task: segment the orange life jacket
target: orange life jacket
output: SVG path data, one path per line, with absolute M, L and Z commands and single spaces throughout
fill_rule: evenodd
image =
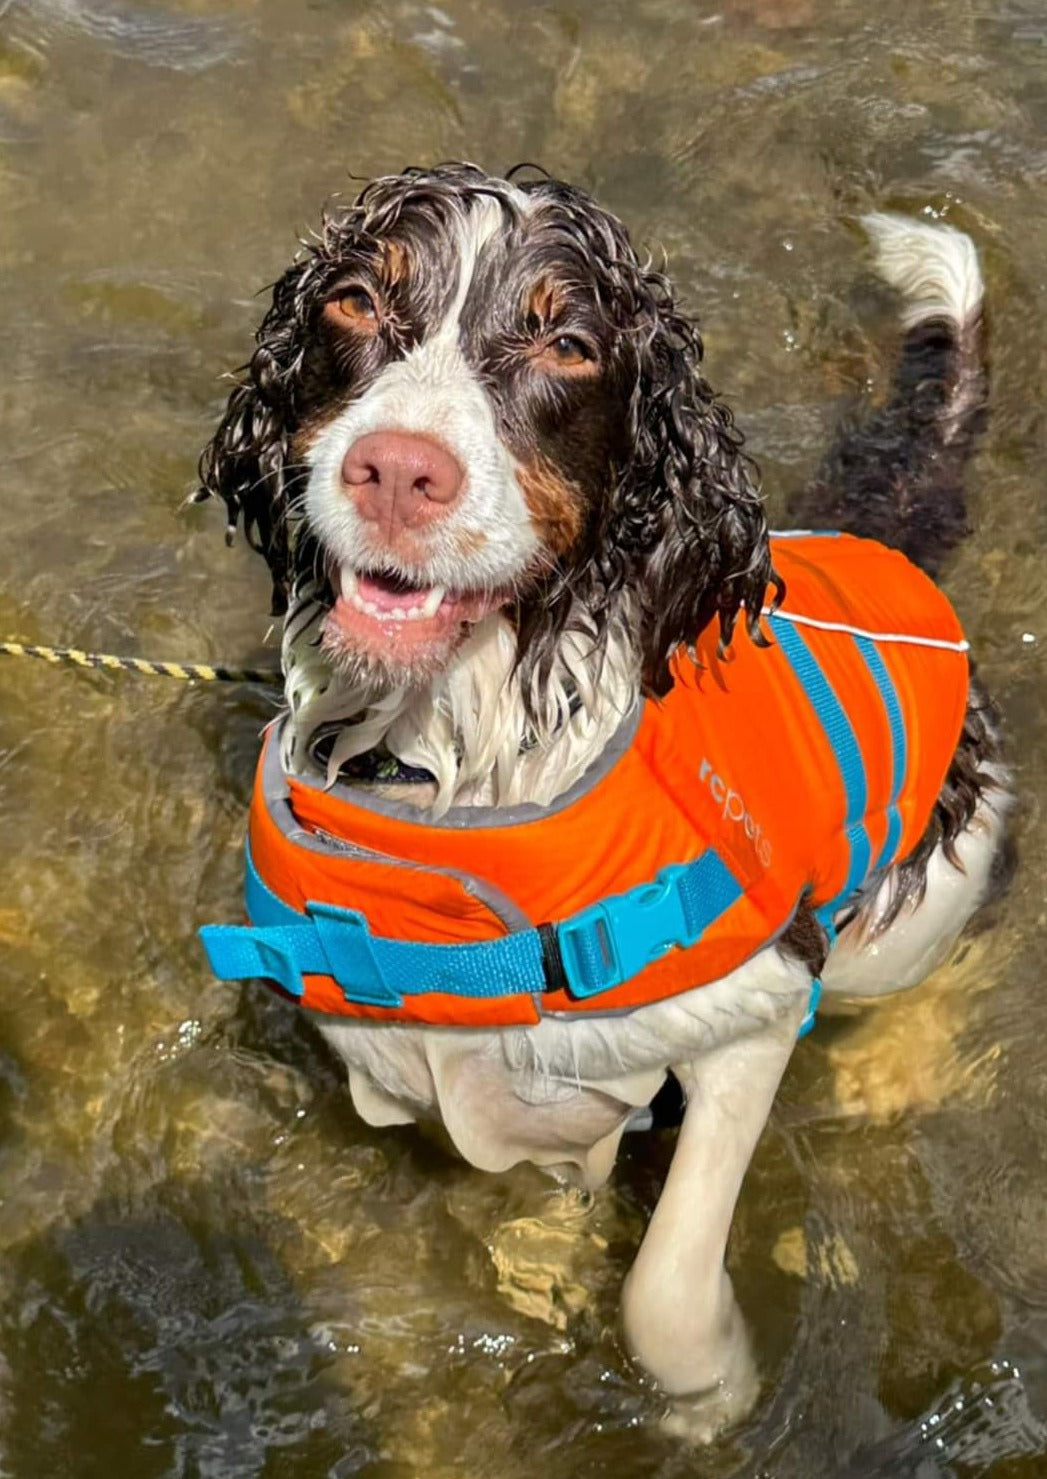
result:
M 899 553 L 849 535 L 776 535 L 772 555 L 788 591 L 780 611 L 763 616 L 770 647 L 755 645 L 740 622 L 728 651 L 719 656 L 715 628 L 703 633 L 694 656 L 679 652 L 670 694 L 638 705 L 607 750 L 573 788 L 548 807 L 456 808 L 440 819 L 356 789 L 283 773 L 277 735 L 269 732 L 258 768 L 250 818 L 247 899 L 250 927 L 211 926 L 202 932 L 213 966 L 222 978 L 266 977 L 311 1011 L 352 1017 L 466 1027 L 532 1024 L 548 1013 L 619 1012 L 722 978 L 781 934 L 805 896 L 826 926 L 860 890 L 916 845 L 927 824 L 961 732 L 968 690 L 967 644 L 947 598 Z

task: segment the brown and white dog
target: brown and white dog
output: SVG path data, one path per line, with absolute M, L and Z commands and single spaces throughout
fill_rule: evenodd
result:
M 701 338 L 675 305 L 667 279 L 640 263 L 621 224 L 578 190 L 551 180 L 504 181 L 464 164 L 375 180 L 352 206 L 325 217 L 321 232 L 277 283 L 250 363 L 201 462 L 202 492 L 219 495 L 268 562 L 284 627 L 287 768 L 379 787 L 422 810 L 553 802 L 592 765 L 635 705 L 668 689 L 670 655 L 716 621 L 726 641 L 739 620 L 754 628 L 772 572 L 762 500 L 730 414 L 700 374 Z M 595 1187 L 609 1175 L 625 1124 L 675 1073 L 687 1107 L 666 1184 L 623 1290 L 623 1329 L 628 1348 L 669 1395 L 704 1394 L 711 1427 L 747 1410 L 756 1395 L 755 1367 L 723 1259 L 736 1196 L 787 1062 L 819 967 L 826 990 L 867 997 L 914 984 L 941 961 L 986 893 L 1007 807 L 1007 784 L 988 707 L 975 695 L 954 762 L 921 845 L 851 905 L 832 948 L 810 912 L 728 978 L 619 1017 L 548 1018 L 533 1028 L 458 1030 L 319 1018 L 317 1024 L 346 1062 L 356 1109 L 375 1126 L 437 1118 L 468 1162 L 499 1171 L 525 1159 Z M 843 436 L 801 508 L 805 521 L 880 537 L 933 571 L 964 529 L 961 472 L 984 409 L 980 271 L 969 239 L 948 228 L 879 215 L 868 219 L 883 276 L 904 296 L 905 343 L 886 406 Z

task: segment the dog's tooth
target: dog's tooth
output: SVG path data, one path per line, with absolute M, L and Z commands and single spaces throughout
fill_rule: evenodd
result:
M 383 620 L 408 621 L 435 617 L 446 594 L 446 586 L 432 587 L 416 605 L 383 609 L 365 598 L 360 592 L 357 572 L 348 563 L 340 566 L 340 583 L 342 596 L 350 602 L 355 609 L 373 618 Z
M 446 586 L 434 586 L 430 591 L 422 604 L 418 609 L 418 615 L 428 618 L 435 617 L 446 594 Z

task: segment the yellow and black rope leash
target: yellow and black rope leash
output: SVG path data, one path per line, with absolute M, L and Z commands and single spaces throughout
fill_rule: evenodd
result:
M 91 653 L 75 648 L 62 648 L 0 640 L 0 655 L 38 658 L 55 665 L 66 663 L 82 668 L 125 671 L 139 674 L 172 678 L 187 682 L 192 681 L 280 685 L 283 680 L 279 669 L 236 668 L 220 665 L 167 662 L 99 653 Z

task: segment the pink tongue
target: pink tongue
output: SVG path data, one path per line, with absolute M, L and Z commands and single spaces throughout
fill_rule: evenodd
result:
M 357 589 L 361 598 L 383 611 L 406 610 L 421 606 L 429 591 L 417 589 L 398 592 L 391 590 L 387 584 L 360 573 L 357 577 Z

